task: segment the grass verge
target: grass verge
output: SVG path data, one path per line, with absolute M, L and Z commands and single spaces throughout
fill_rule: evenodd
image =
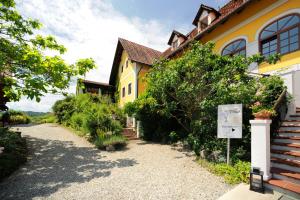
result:
M 210 162 L 206 160 L 198 158 L 197 161 L 200 165 L 201 166 L 207 169 L 212 173 L 217 175 L 220 176 L 224 177 L 226 183 L 233 184 L 237 184 L 242 182 L 247 183 L 249 183 L 250 167 L 250 162 L 239 161 L 232 165 L 228 165 L 225 163 L 218 163 Z

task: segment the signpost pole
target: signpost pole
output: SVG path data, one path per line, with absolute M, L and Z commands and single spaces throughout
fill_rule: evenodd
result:
M 230 163 L 230 138 L 228 138 L 227 141 L 227 165 L 231 164 Z

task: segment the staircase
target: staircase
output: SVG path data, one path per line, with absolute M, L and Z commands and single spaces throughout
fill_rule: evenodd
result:
M 139 139 L 137 137 L 137 135 L 135 131 L 134 128 L 125 128 L 124 127 L 123 132 L 122 134 L 129 140 L 135 140 Z
M 287 120 L 283 121 L 282 125 L 278 131 L 278 136 L 274 138 L 273 142 L 271 144 L 271 167 L 272 179 L 266 182 L 266 187 L 276 190 L 282 193 L 300 200 L 300 108 L 296 108 L 296 114 L 288 116 Z

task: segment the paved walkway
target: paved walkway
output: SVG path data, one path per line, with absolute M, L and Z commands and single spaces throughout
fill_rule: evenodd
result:
M 127 148 L 123 151 L 109 153 L 97 150 L 90 144 L 83 139 L 73 134 L 68 130 L 53 124 L 44 124 L 42 125 L 21 127 L 22 134 L 27 137 L 30 152 L 29 161 L 23 167 L 1 183 L 0 184 L 0 199 L 20 199 L 24 200 L 29 199 L 99 199 L 104 200 L 139 199 L 143 200 L 152 199 L 174 200 L 179 199 L 201 199 L 205 200 L 216 199 L 232 188 L 225 184 L 222 179 L 211 174 L 194 162 L 194 157 L 187 152 L 180 151 L 167 145 L 151 144 L 140 141 L 130 142 Z

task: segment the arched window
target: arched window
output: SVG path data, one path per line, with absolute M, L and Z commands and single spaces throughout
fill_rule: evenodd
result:
M 243 39 L 239 39 L 237 40 L 236 40 L 230 43 L 226 46 L 224 48 L 222 51 L 222 56 L 229 55 L 229 56 L 240 55 L 246 56 L 246 41 Z
M 273 22 L 264 28 L 261 32 L 259 37 L 260 45 L 260 51 L 264 56 L 268 56 L 276 53 L 285 54 L 295 51 L 299 50 L 299 41 L 300 33 L 299 35 L 300 23 L 300 18 L 299 14 L 292 14 L 283 17 Z

